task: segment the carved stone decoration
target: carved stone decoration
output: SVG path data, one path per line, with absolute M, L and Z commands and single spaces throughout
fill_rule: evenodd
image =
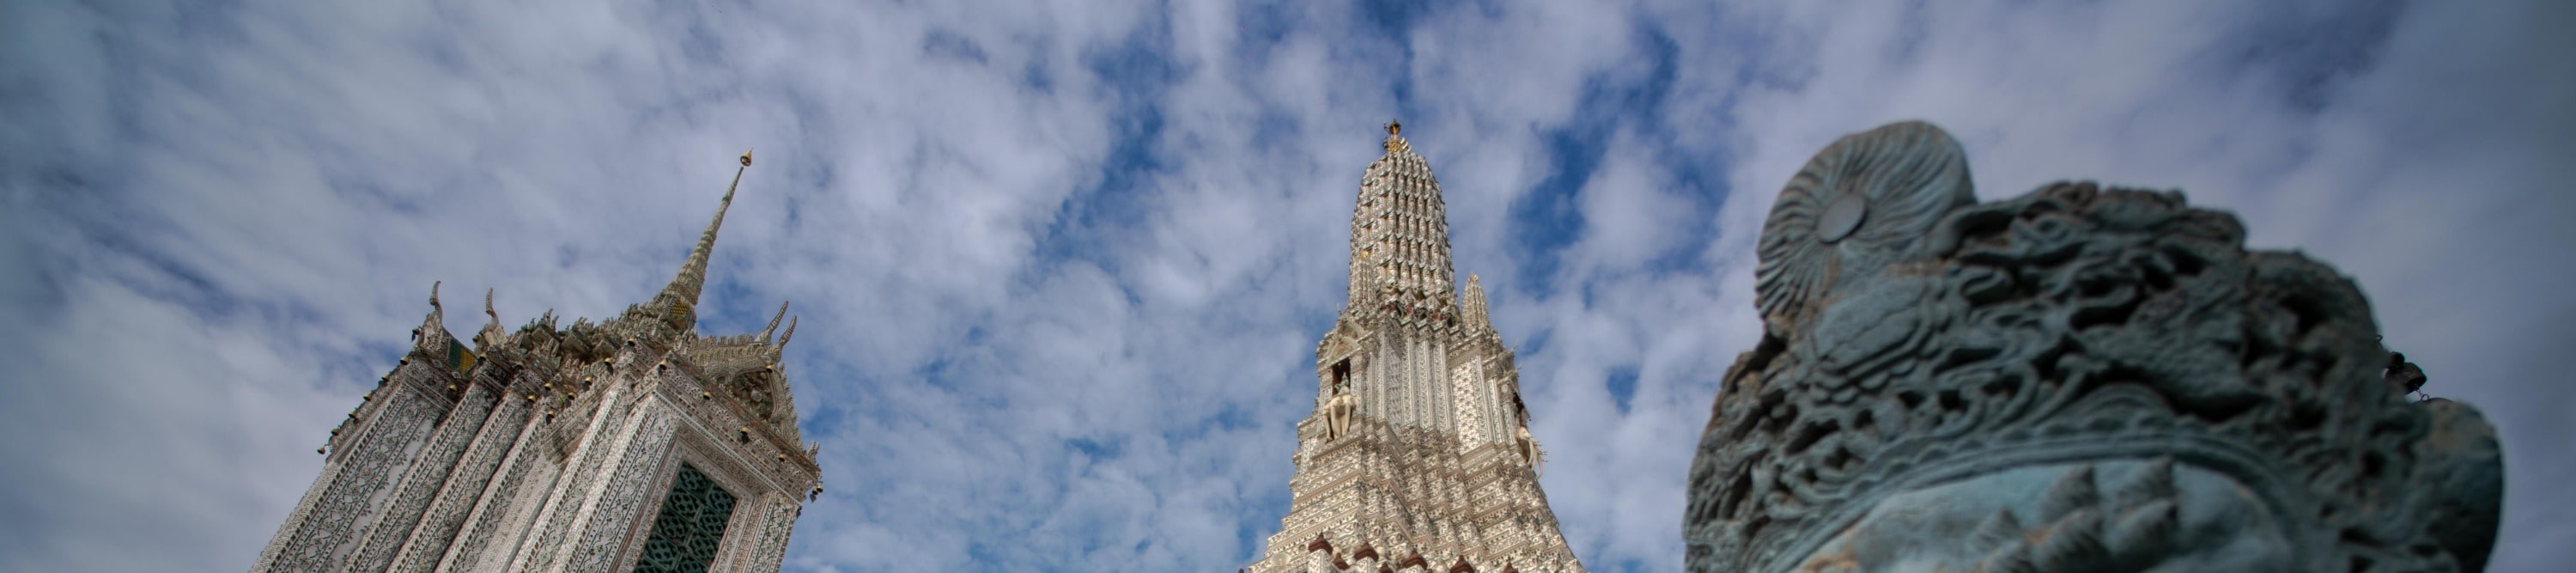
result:
M 1515 452 L 1522 456 L 1527 463 L 1532 467 L 1534 472 L 1538 471 L 1543 459 L 1543 453 L 1526 425 L 1516 426 L 1515 435 Z
M 423 573 L 434 570 L 470 524 L 475 506 L 495 478 L 503 482 L 502 492 L 515 491 L 515 477 L 525 474 L 523 465 L 506 477 L 498 475 L 516 437 L 523 433 L 527 414 L 524 401 L 499 399 L 495 412 L 479 431 L 485 436 L 477 438 L 464 464 L 465 479 L 451 479 L 439 495 L 438 504 L 413 535 L 413 540 L 391 570 L 395 573 Z
M 1936 127 L 1911 121 L 1845 137 L 1817 155 L 1784 190 L 1765 227 L 1756 279 L 1766 337 L 1727 372 L 1692 468 L 1685 531 L 1690 571 L 2481 571 L 2495 535 L 2502 492 L 2501 459 L 2492 428 L 2464 403 L 2407 400 L 2407 388 L 2385 376 L 2390 360 L 2360 289 L 2329 267 L 2294 253 L 2246 251 L 2242 225 L 2231 214 L 2188 207 L 2180 194 L 2057 183 L 2007 201 L 1975 203 L 1960 146 Z
M 449 421 L 441 425 L 410 467 L 408 474 L 393 491 L 388 506 L 350 559 L 348 569 L 362 571 L 384 571 L 392 567 L 394 558 L 428 509 L 433 498 L 447 481 L 452 468 L 464 454 L 467 445 L 480 429 L 489 410 L 497 400 L 490 399 L 487 388 L 478 385 L 469 389 L 467 397 L 451 412 Z
M 1869 276 L 1876 265 L 1903 259 L 1947 210 L 1976 202 L 1964 153 L 1947 134 L 1928 124 L 1913 122 L 1889 125 L 1864 138 L 1847 137 L 1826 148 L 1797 173 L 1776 201 L 1760 237 L 1757 298 L 1768 331 L 1775 335 L 1806 326 L 1820 306 L 1815 303 L 1842 274 Z
M 754 560 L 750 550 L 763 539 L 784 540 L 800 507 L 798 493 L 820 493 L 819 449 L 800 437 L 783 358 L 798 321 L 781 311 L 758 334 L 710 335 L 697 332 L 694 313 L 715 237 L 734 192 L 730 187 L 689 258 L 661 294 L 603 322 L 577 318 L 564 327 L 551 309 L 514 331 L 503 329 L 487 290 L 485 323 L 467 348 L 446 330 L 438 283 L 433 283 L 430 312 L 413 332 L 413 346 L 324 443 L 324 468 L 253 566 L 253 571 L 615 571 L 629 566 L 654 513 L 666 460 L 681 455 L 729 492 L 770 503 L 769 513 L 744 512 L 724 528 L 713 558 L 686 560 L 691 569 L 776 571 L 778 560 Z M 739 440 L 710 441 L 709 428 L 725 428 Z
M 1357 397 L 1347 391 L 1338 391 L 1326 404 L 1327 430 L 1325 438 L 1327 442 L 1336 441 L 1349 434 L 1351 422 L 1357 408 Z
M 394 385 L 381 390 L 391 405 L 378 410 L 372 422 L 362 426 L 368 437 L 353 442 L 360 445 L 327 465 L 325 471 L 258 562 L 254 570 L 280 570 L 320 571 L 340 568 L 365 530 L 366 520 L 375 516 L 385 502 L 379 493 L 393 488 L 409 460 L 407 455 L 426 439 L 443 411 L 432 399 Z
M 621 461 L 603 479 L 605 486 L 597 496 L 596 506 L 567 566 L 570 571 L 608 571 L 613 568 L 623 536 L 631 530 L 628 525 L 642 518 L 641 511 L 656 477 L 655 472 L 669 453 L 676 423 L 671 416 L 653 412 L 647 414 L 624 448 Z

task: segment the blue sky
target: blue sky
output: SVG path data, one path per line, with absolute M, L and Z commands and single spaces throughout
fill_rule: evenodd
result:
M 821 443 L 828 492 L 798 523 L 787 570 L 1224 571 L 1247 564 L 1285 511 L 1294 422 L 1310 410 L 1311 349 L 1344 295 L 1350 203 L 1387 119 L 1399 117 L 1444 184 L 1459 272 L 1483 274 L 1500 332 L 1518 345 L 1537 435 L 1553 454 L 1543 483 L 1578 555 L 1596 571 L 1677 571 L 1684 472 L 1724 366 L 1755 341 L 1750 249 L 1770 200 L 1800 162 L 1839 135 L 1902 119 L 1931 119 L 1961 138 L 1988 200 L 2068 177 L 2186 191 L 2194 203 L 2237 212 L 2258 248 L 2297 249 L 2335 264 L 2365 288 L 2391 344 L 2427 368 L 2433 393 L 2477 403 L 2502 431 L 2510 477 L 2496 571 L 2545 571 L 2575 560 L 2576 491 L 2547 487 L 2576 477 L 2576 393 L 2559 361 L 2576 345 L 2575 230 L 2576 68 L 2575 5 L 2562 2 L 1725 2 L 1133 3 L 497 3 L 9 2 L 0 11 L 0 346 L 0 460 L 0 571 L 135 571 L 245 568 L 320 466 L 312 447 L 398 357 L 434 280 L 457 302 L 490 287 L 509 326 L 542 314 L 602 317 L 650 296 L 680 264 L 743 148 L 759 148 L 716 252 L 702 330 L 754 332 L 783 299 L 803 318 L 788 364 L 807 436 Z

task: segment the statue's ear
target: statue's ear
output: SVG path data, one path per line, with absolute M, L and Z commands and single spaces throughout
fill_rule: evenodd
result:
M 1928 241 L 1923 240 L 1950 210 L 1976 202 L 1965 154 L 1958 142 L 1938 127 L 1917 120 L 1892 124 L 1841 138 L 1813 157 L 1783 188 L 1765 223 L 1758 249 L 1757 302 L 1769 333 L 1784 337 L 1813 319 L 1819 302 L 1842 276 L 1869 275 L 1890 263 L 1921 256 Z

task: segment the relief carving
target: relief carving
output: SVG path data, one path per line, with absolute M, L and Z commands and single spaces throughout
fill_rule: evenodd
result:
M 1959 144 L 1936 127 L 1909 121 L 1846 137 L 1816 155 L 1783 190 L 1763 229 L 1756 279 L 1765 337 L 1728 371 L 1692 468 L 1685 530 L 1691 571 L 1889 570 L 2018 571 L 2477 571 L 2493 542 L 2502 490 L 2500 460 L 2492 429 L 2466 404 L 2406 398 L 2419 374 L 2393 371 L 2361 290 L 2330 267 L 2294 253 L 2246 251 L 2242 225 L 2228 213 L 2188 207 L 2181 194 L 2058 182 L 2012 200 L 1977 203 Z

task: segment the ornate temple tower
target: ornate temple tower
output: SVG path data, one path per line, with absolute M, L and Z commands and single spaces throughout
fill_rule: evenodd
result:
M 325 467 L 253 566 L 255 572 L 599 571 L 777 571 L 802 502 L 821 492 L 815 448 L 802 441 L 780 358 L 795 324 L 778 334 L 778 317 L 758 334 L 704 337 L 693 328 L 710 252 L 734 192 L 729 186 L 716 214 L 675 278 L 654 298 L 602 323 L 581 319 L 560 328 L 551 310 L 514 332 L 505 332 L 486 294 L 487 323 L 467 341 L 448 332 L 435 285 L 425 323 L 413 333 L 414 347 L 336 430 L 327 443 Z
M 1530 414 L 1521 401 L 1514 356 L 1487 319 L 1484 290 L 1472 274 L 1462 297 L 1454 285 L 1444 208 L 1437 183 L 1423 158 L 1411 151 L 1397 124 L 1389 124 L 1384 156 L 1370 165 L 1363 178 L 1352 225 L 1349 304 L 1318 345 L 1316 410 L 1299 427 L 1291 510 L 1250 572 L 1581 572 L 1536 481 L 1543 454 L 1527 429 Z

